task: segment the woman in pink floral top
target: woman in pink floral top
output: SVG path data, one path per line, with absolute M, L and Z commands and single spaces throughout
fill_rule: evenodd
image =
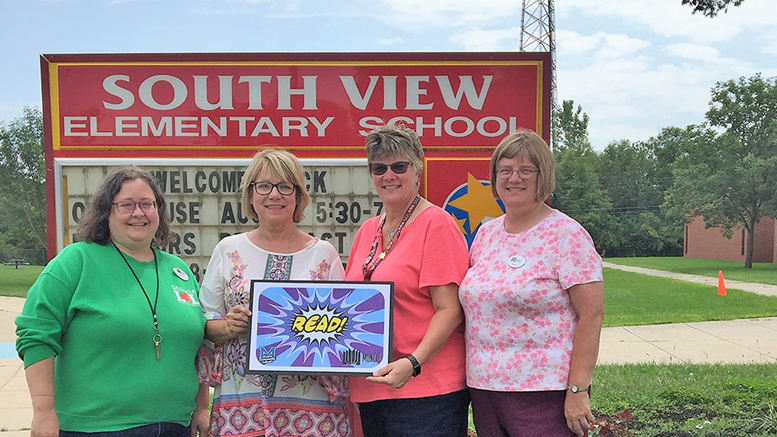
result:
M 603 297 L 601 260 L 588 233 L 579 223 L 544 203 L 555 186 L 555 163 L 549 147 L 535 132 L 522 130 L 505 137 L 495 149 L 490 165 L 492 194 L 503 202 L 506 214 L 482 225 L 470 250 L 470 268 L 458 291 L 466 319 L 467 382 L 471 390 L 474 423 L 479 437 L 532 435 L 551 436 L 584 435 L 593 419 L 590 406 L 589 389 L 597 357 L 603 312 Z

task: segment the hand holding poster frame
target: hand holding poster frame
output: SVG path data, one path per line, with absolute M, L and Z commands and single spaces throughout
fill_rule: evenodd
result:
M 329 374 L 369 375 L 391 362 L 391 349 L 393 282 L 303 281 L 274 281 L 252 280 L 250 307 L 251 312 L 246 370 L 250 373 Z

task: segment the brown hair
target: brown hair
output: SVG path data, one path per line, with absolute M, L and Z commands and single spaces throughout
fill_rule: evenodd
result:
M 155 178 L 148 172 L 134 165 L 128 165 L 116 169 L 108 175 L 98 190 L 91 198 L 79 223 L 77 233 L 79 240 L 97 243 L 103 245 L 107 244 L 110 240 L 109 217 L 111 212 L 113 200 L 120 191 L 125 182 L 135 180 L 141 180 L 147 183 L 154 194 L 159 222 L 152 245 L 163 249 L 171 239 L 170 220 L 166 212 L 166 203 L 163 192 L 159 187 Z

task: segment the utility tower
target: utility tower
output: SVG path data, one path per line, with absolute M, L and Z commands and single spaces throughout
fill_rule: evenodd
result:
M 554 0 L 522 0 L 522 6 L 521 25 L 520 48 L 521 52 L 551 52 L 551 67 L 552 71 L 551 88 L 551 109 L 555 109 L 556 105 L 556 66 L 555 17 Z

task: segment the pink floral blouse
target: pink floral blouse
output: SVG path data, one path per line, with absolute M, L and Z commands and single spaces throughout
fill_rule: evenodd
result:
M 515 234 L 505 232 L 503 215 L 481 226 L 470 250 L 470 267 L 459 289 L 459 295 L 466 317 L 467 386 L 494 391 L 537 391 L 566 389 L 571 357 L 572 343 L 578 319 L 567 290 L 574 285 L 602 281 L 601 260 L 587 231 L 577 222 L 556 209 L 530 230 Z

